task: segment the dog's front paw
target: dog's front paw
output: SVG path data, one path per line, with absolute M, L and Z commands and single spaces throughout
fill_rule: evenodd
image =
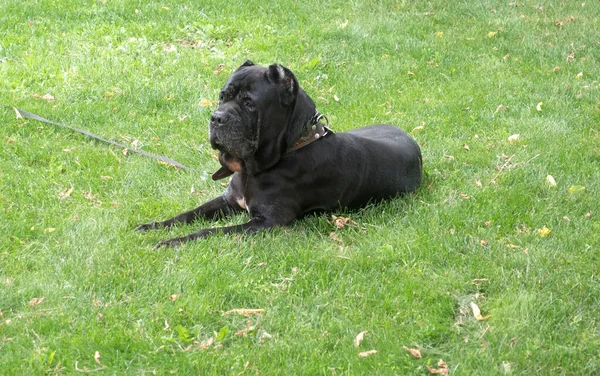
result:
M 171 247 L 176 248 L 180 246 L 181 244 L 185 242 L 185 238 L 171 238 L 173 239 L 164 240 L 157 243 L 153 248 L 155 250 L 164 247 Z
M 139 232 L 142 232 L 147 231 L 153 229 L 158 229 L 157 222 L 149 222 L 151 223 L 142 224 L 136 227 L 135 230 Z

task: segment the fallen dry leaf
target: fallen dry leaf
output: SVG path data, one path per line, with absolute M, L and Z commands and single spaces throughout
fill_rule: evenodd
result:
M 480 241 L 480 245 L 482 246 L 486 246 L 488 245 L 488 241 L 483 239 Z
M 343 23 L 339 25 L 341 29 L 342 29 L 346 28 L 349 22 L 349 21 L 347 18 Z
M 336 102 L 340 102 L 338 101 L 340 100 L 338 96 L 334 94 L 334 96 L 333 97 Z
M 61 192 L 58 193 L 58 198 L 61 199 L 65 199 L 69 197 L 70 197 L 71 193 L 72 193 L 74 188 L 72 186 L 71 188 L 67 188 Z
M 445 155 L 444 153 L 443 157 L 448 159 L 452 161 L 456 160 L 455 159 L 454 157 L 450 155 Z
M 550 235 L 550 234 L 552 230 L 550 229 L 545 226 L 537 230 L 538 233 L 540 237 L 544 238 Z
M 440 368 L 435 368 L 427 366 L 428 369 L 431 374 L 439 374 L 445 376 L 449 375 L 448 374 L 448 367 L 446 363 L 442 360 L 440 359 L 436 365 Z
M 508 107 L 502 104 L 501 104 L 496 108 L 495 113 L 497 113 L 501 111 L 505 111 L 508 110 Z
M 475 182 L 475 186 L 479 188 L 483 187 L 482 186 L 482 184 L 480 180 L 476 180 Z
M 262 309 L 233 309 L 222 314 L 223 316 L 228 315 L 233 313 L 245 316 L 245 317 L 249 317 L 249 316 L 263 313 L 266 310 Z
M 550 187 L 552 187 L 552 188 L 557 186 L 557 184 L 555 180 L 552 175 L 547 175 L 546 180 Z
M 44 95 L 40 98 L 49 102 L 50 102 L 55 100 L 54 95 L 53 97 L 52 95 L 48 93 Z
M 202 107 L 209 107 L 213 105 L 213 102 L 210 100 L 206 98 L 202 98 L 199 104 L 201 108 Z
M 349 218 L 344 217 L 340 216 L 336 217 L 337 216 L 332 216 L 333 220 L 333 224 L 338 228 L 342 228 L 346 226 L 346 224 L 351 223 L 352 223 L 351 219 Z
M 178 299 L 180 295 L 178 294 L 171 294 L 170 296 L 169 294 L 169 299 L 173 302 L 174 302 Z
M 377 350 L 371 350 L 363 352 L 362 352 L 358 354 L 358 357 L 361 358 L 365 358 L 377 353 Z
M 238 330 L 234 335 L 234 336 L 239 337 L 245 336 L 248 332 L 254 329 L 255 328 L 246 328 L 244 329 Z
M 520 135 L 518 134 L 514 134 L 508 137 L 508 139 L 509 143 L 512 144 L 520 139 Z
M 477 321 L 484 321 L 490 318 L 492 316 L 490 315 L 486 316 L 482 316 L 479 308 L 476 303 L 472 302 L 471 301 L 470 305 L 474 316 Z
M 423 130 L 424 128 L 424 123 L 422 123 L 422 124 L 412 129 L 411 133 L 413 133 L 417 131 Z
M 466 194 L 460 193 L 459 196 L 462 199 L 468 199 L 466 200 L 470 199 L 470 196 Z
M 94 355 L 94 359 L 95 361 L 98 365 L 103 366 L 101 362 L 100 363 L 100 358 L 101 356 L 99 351 L 95 351 Z
M 363 341 L 364 340 L 364 336 L 369 332 L 367 331 L 361 331 L 356 337 L 354 341 L 354 346 L 358 348 Z
M 567 56 L 566 61 L 567 62 L 574 61 L 575 59 L 574 51 L 571 50 L 569 55 Z
M 42 298 L 33 298 L 28 302 L 30 308 L 31 308 L 42 303 L 44 301 L 45 297 L 40 297 Z
M 543 102 L 539 102 L 536 106 L 536 110 L 539 112 L 543 111 L 542 110 Z
M 414 357 L 419 359 L 423 357 L 418 349 L 409 348 L 405 346 L 403 346 L 403 349 L 407 351 Z
M 202 341 L 202 343 L 200 343 L 200 348 L 203 350 L 205 350 L 209 348 L 214 342 L 214 337 L 211 337 L 206 340 Z
M 470 151 L 470 148 L 469 147 L 466 143 L 462 145 L 462 146 L 465 150 Z
M 579 72 L 576 76 L 577 79 L 581 79 L 583 76 L 583 72 Z
M 488 38 L 490 38 L 494 37 L 497 33 L 498 32 L 489 32 L 487 35 Z

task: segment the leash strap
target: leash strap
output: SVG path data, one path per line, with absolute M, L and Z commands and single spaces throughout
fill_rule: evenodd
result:
M 5 106 L 14 110 L 18 118 L 25 118 L 41 122 L 63 128 L 82 134 L 98 141 L 124 149 L 144 156 L 158 160 L 161 162 L 183 169 L 193 171 L 191 168 L 187 167 L 176 161 L 166 157 L 149 153 L 142 150 L 132 149 L 126 145 L 105 139 L 90 132 L 85 130 L 76 128 L 49 120 L 37 115 L 24 110 L 22 110 L 12 106 Z

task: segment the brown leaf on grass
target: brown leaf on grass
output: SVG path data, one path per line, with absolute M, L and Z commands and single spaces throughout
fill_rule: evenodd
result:
M 418 349 L 409 348 L 405 346 L 403 346 L 403 349 L 407 351 L 414 357 L 419 359 L 423 357 Z
M 482 246 L 486 246 L 488 245 L 488 241 L 483 239 L 480 241 L 480 245 Z
M 570 62 L 575 60 L 575 58 L 574 51 L 571 50 L 569 55 L 567 56 L 566 61 L 566 62 Z
M 55 100 L 54 96 L 48 93 L 42 96 L 41 96 L 37 93 L 32 96 L 37 99 L 41 99 L 45 100 L 49 102 L 51 102 Z
M 101 356 L 99 351 L 95 351 L 94 355 L 94 359 L 97 364 L 101 366 L 102 366 L 104 365 L 100 362 L 100 358 Z
M 94 201 L 97 199 L 97 195 L 92 194 L 91 192 L 85 191 L 83 194 L 84 197 L 89 200 L 93 202 Z
M 209 348 L 214 342 L 214 337 L 211 337 L 205 340 L 200 343 L 200 348 L 203 350 L 205 350 Z
M 234 313 L 248 317 L 252 315 L 256 315 L 265 312 L 265 310 L 263 309 L 232 309 L 234 310 L 227 311 L 222 314 L 224 316 Z
M 460 193 L 459 196 L 462 199 L 466 199 L 466 200 L 470 199 L 470 196 L 466 194 Z
M 364 358 L 368 357 L 377 353 L 377 350 L 368 350 L 370 351 L 360 352 L 358 355 L 359 358 Z
M 368 332 L 369 331 L 361 331 L 356 337 L 354 341 L 354 345 L 357 349 L 363 341 L 365 336 Z
M 442 360 L 440 359 L 437 364 L 438 368 L 431 367 L 427 366 L 428 369 L 431 374 L 439 374 L 445 376 L 449 375 L 448 374 L 448 367 L 446 363 Z
M 247 328 L 239 330 L 233 335 L 237 337 L 242 337 L 246 335 L 249 331 L 253 330 L 255 328 Z
M 178 294 L 171 294 L 170 296 L 169 294 L 169 299 L 173 302 L 174 302 L 178 299 L 180 295 Z
M 509 143 L 512 144 L 520 139 L 520 135 L 518 134 L 514 134 L 508 137 L 508 139 Z
M 31 308 L 42 303 L 44 301 L 45 297 L 40 297 L 42 298 L 33 298 L 28 302 L 30 308 Z
M 339 229 L 344 227 L 348 224 L 354 224 L 354 223 L 350 218 L 339 216 L 332 216 L 332 224 L 333 224 Z
M 415 133 L 417 131 L 423 130 L 425 125 L 423 122 L 422 124 L 412 129 L 411 133 Z
M 210 100 L 206 98 L 202 98 L 199 104 L 201 108 L 202 107 L 211 107 L 213 104 L 214 103 Z
M 112 180 L 113 180 L 113 177 L 109 176 L 100 176 L 101 180 L 107 181 Z
M 449 159 L 449 160 L 454 161 L 455 159 L 453 156 L 444 154 L 443 157 Z
M 501 111 L 504 111 L 508 110 L 508 107 L 502 104 L 500 104 L 496 109 L 494 113 L 497 113 Z
M 475 186 L 479 188 L 483 187 L 482 186 L 482 184 L 480 180 L 476 180 L 475 182 Z
M 486 316 L 482 316 L 481 312 L 479 308 L 476 303 L 472 302 L 470 304 L 473 314 L 473 315 L 477 321 L 484 321 L 490 318 L 492 316 L 490 315 Z
M 70 197 L 71 193 L 72 193 L 74 188 L 72 187 L 68 188 L 66 188 L 62 191 L 57 194 L 59 195 L 57 195 L 59 199 L 65 199 L 69 197 Z
M 469 147 L 466 143 L 462 145 L 462 146 L 465 150 L 470 151 L 470 148 Z
M 341 29 L 342 29 L 346 28 L 349 22 L 349 21 L 347 18 L 343 23 L 339 25 Z

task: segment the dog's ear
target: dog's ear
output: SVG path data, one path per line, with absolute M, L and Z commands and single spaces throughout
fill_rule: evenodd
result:
M 243 67 L 251 66 L 255 65 L 252 61 L 248 60 L 246 60 L 240 67 L 240 68 Z
M 277 85 L 281 104 L 285 107 L 289 106 L 294 103 L 298 92 L 299 85 L 293 73 L 288 69 L 279 64 L 274 64 L 269 66 L 269 71 L 268 76 L 269 80 Z

